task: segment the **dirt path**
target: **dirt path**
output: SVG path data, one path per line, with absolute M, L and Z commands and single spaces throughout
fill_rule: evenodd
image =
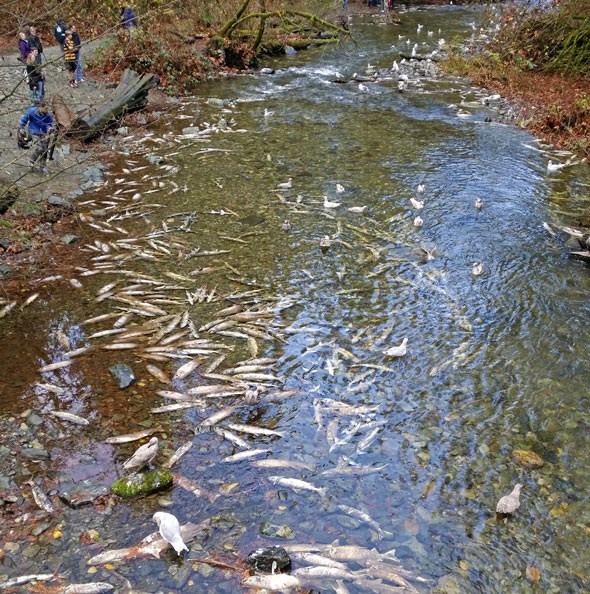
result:
M 101 172 L 99 160 L 105 151 L 105 143 L 97 142 L 87 145 L 64 138 L 59 139 L 52 161 L 47 162 L 49 173 L 44 175 L 29 168 L 30 151 L 17 148 L 16 135 L 22 114 L 32 105 L 27 84 L 23 80 L 23 68 L 15 52 L 0 54 L 0 176 L 14 183 L 20 191 L 19 199 L 5 215 L 0 215 L 0 280 L 24 278 L 30 275 L 31 267 L 43 268 L 47 259 L 53 257 L 48 251 L 53 246 L 63 245 L 62 235 L 76 231 L 75 201 L 85 190 L 100 182 Z M 60 47 L 51 45 L 44 52 L 46 87 L 46 99 L 50 102 L 55 95 L 60 95 L 71 110 L 77 113 L 100 101 L 112 91 L 104 83 L 87 78 L 74 89 L 69 86 L 67 73 L 63 68 Z M 97 45 L 92 43 L 82 48 L 83 65 Z

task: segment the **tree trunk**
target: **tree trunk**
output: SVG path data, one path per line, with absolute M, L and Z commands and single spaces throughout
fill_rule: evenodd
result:
M 66 105 L 62 97 L 57 94 L 53 96 L 52 103 L 52 110 L 56 121 L 60 128 L 66 131 L 71 127 L 72 123 L 76 118 L 76 116 Z
M 134 70 L 126 69 L 118 86 L 111 97 L 99 104 L 93 106 L 85 111 L 73 121 L 67 135 L 82 139 L 88 140 L 96 136 L 112 125 L 125 114 L 134 112 L 142 109 L 146 106 L 148 91 L 157 84 L 157 78 L 151 74 L 146 74 L 140 77 Z

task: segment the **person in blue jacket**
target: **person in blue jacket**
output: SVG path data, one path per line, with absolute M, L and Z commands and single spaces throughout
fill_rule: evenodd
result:
M 30 167 L 34 168 L 38 160 L 42 173 L 48 173 L 46 166 L 49 145 L 50 135 L 53 125 L 53 118 L 49 111 L 49 104 L 45 101 L 41 101 L 38 106 L 32 106 L 25 112 L 21 118 L 20 123 L 19 135 L 25 135 L 28 126 L 28 132 L 36 141 L 35 147 L 29 163 Z
M 121 24 L 123 28 L 128 30 L 137 27 L 137 18 L 131 6 L 128 6 L 121 9 Z

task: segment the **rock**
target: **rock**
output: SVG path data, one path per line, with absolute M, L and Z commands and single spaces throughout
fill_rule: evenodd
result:
M 285 54 L 288 55 L 293 55 L 297 54 L 297 50 L 291 46 L 286 45 L 284 49 Z
M 1 265 L 0 268 L 0 278 L 5 278 L 9 277 L 12 271 L 11 267 L 7 265 Z
M 53 195 L 48 198 L 48 204 L 56 207 L 63 208 L 67 210 L 76 210 L 73 204 L 67 200 L 57 195 Z
M 530 469 L 541 468 L 544 464 L 544 460 L 537 454 L 531 451 L 521 449 L 517 449 L 512 452 L 512 458 L 515 463 L 525 468 Z
M 182 134 L 185 135 L 192 135 L 197 134 L 201 131 L 198 127 L 190 126 L 192 127 L 186 127 L 182 129 Z
M 37 426 L 42 424 L 44 419 L 33 411 L 31 411 L 27 416 L 25 420 L 25 421 L 28 425 Z
M 129 128 L 127 127 L 119 127 L 121 128 L 117 128 L 116 133 L 121 136 L 125 136 L 128 135 L 129 131 Z
M 153 154 L 149 154 L 145 156 L 145 159 L 150 163 L 154 165 L 158 165 L 164 163 L 166 159 L 162 156 Z
M 277 538 L 290 539 L 294 538 L 294 532 L 289 526 L 285 525 L 275 525 L 269 522 L 265 521 L 260 524 L 259 533 L 265 536 Z
M 90 505 L 94 503 L 96 499 L 108 493 L 108 489 L 101 485 L 90 485 L 86 483 L 82 483 L 77 485 L 70 490 L 59 493 L 59 497 L 65 504 L 74 509 L 77 509 L 85 505 Z
M 50 455 L 48 451 L 44 449 L 32 447 L 33 448 L 23 448 L 21 451 L 22 455 L 31 460 L 46 460 L 50 459 Z
M 119 387 L 123 389 L 126 388 L 134 382 L 136 378 L 133 371 L 129 366 L 125 364 L 120 363 L 114 365 L 109 368 L 110 373 L 117 379 L 119 383 Z
M 275 73 L 275 70 L 271 68 L 266 67 L 259 70 L 260 74 L 265 75 L 271 75 Z
M 288 555 L 286 550 L 282 547 L 278 546 L 271 546 L 253 550 L 248 556 L 245 563 L 251 568 L 259 572 L 272 574 L 274 562 L 276 564 L 274 568 L 276 572 L 288 572 L 291 567 L 291 560 Z
M 63 236 L 62 235 L 61 242 L 65 244 L 72 244 L 82 239 L 78 236 L 74 234 L 67 234 Z
M 172 473 L 164 469 L 158 469 L 134 474 L 128 477 L 124 477 L 116 481 L 111 487 L 112 492 L 122 497 L 127 498 L 150 494 L 165 489 L 172 485 L 173 481 Z

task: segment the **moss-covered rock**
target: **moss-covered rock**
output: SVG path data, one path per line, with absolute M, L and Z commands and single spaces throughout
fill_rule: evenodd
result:
M 133 474 L 115 481 L 111 487 L 111 491 L 117 495 L 127 498 L 150 494 L 164 489 L 172 485 L 173 478 L 170 472 L 165 469 L 157 469 Z
M 512 458 L 515 463 L 525 468 L 530 469 L 541 468 L 544 464 L 544 460 L 537 454 L 533 452 L 528 450 L 517 449 L 512 452 Z

